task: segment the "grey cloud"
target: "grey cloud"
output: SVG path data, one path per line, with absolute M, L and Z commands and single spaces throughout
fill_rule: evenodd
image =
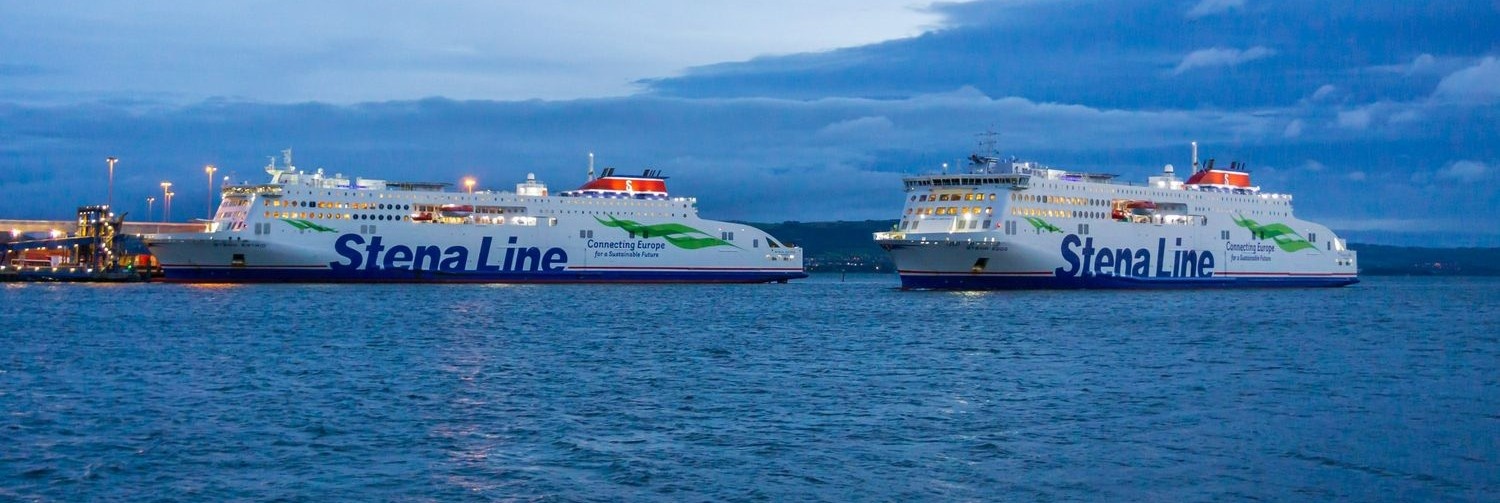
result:
M 698 196 L 705 216 L 760 221 L 891 218 L 900 210 L 900 175 L 935 170 L 944 162 L 956 165 L 976 147 L 975 134 L 994 127 L 1002 152 L 1068 169 L 1118 173 L 1128 180 L 1140 180 L 1166 163 L 1184 165 L 1190 139 L 1201 142 L 1206 157 L 1251 161 L 1252 166 L 1294 165 L 1313 158 L 1330 164 L 1323 172 L 1266 169 L 1257 175 L 1267 189 L 1305 194 L 1298 211 L 1311 218 L 1352 213 L 1369 218 L 1387 218 L 1406 201 L 1434 201 L 1432 193 L 1386 195 L 1369 189 L 1349 190 L 1328 186 L 1328 176 L 1347 181 L 1352 171 L 1367 173 L 1365 184 L 1422 163 L 1432 174 L 1449 160 L 1434 161 L 1424 153 L 1488 160 L 1500 112 L 1431 106 L 1429 123 L 1394 136 L 1326 127 L 1334 118 L 1303 107 L 1245 112 L 1213 110 L 1125 110 L 987 96 L 971 88 L 900 99 L 834 98 L 811 100 L 757 98 L 697 99 L 646 96 L 568 101 L 462 101 L 435 99 L 341 105 L 311 103 L 280 105 L 218 100 L 188 106 L 100 105 L 45 107 L 0 104 L 0 161 L 10 168 L 0 175 L 0 214 L 24 218 L 53 218 L 104 198 L 104 156 L 117 155 L 116 200 L 135 215 L 144 214 L 146 196 L 159 196 L 158 182 L 166 178 L 178 185 L 178 208 L 203 208 L 208 190 L 202 167 L 210 163 L 235 180 L 260 181 L 265 158 L 288 146 L 297 150 L 298 166 L 377 178 L 455 182 L 465 176 L 477 176 L 482 187 L 507 188 L 530 171 L 554 187 L 568 188 L 583 181 L 587 152 L 596 152 L 600 165 L 631 171 L 650 167 L 667 171 L 675 194 Z M 1468 209 L 1464 198 L 1437 198 L 1455 206 L 1432 208 L 1433 218 Z M 1385 104 L 1374 116 L 1385 117 L 1419 105 Z M 1288 138 L 1285 133 L 1294 120 L 1304 123 L 1300 136 Z M 1386 129 L 1391 120 L 1371 121 Z
M 204 164 L 214 164 L 237 179 L 256 180 L 265 156 L 293 146 L 306 166 L 393 179 L 422 175 L 452 180 L 471 173 L 487 183 L 514 178 L 529 170 L 563 180 L 580 171 L 584 152 L 597 152 L 601 163 L 620 166 L 666 168 L 691 186 L 731 194 L 703 200 L 740 218 L 807 219 L 807 215 L 777 214 L 770 199 L 735 199 L 737 184 L 718 184 L 728 172 L 793 185 L 826 185 L 819 175 L 834 167 L 873 173 L 900 173 L 963 157 L 973 146 L 973 134 L 995 125 L 1006 150 L 1017 152 L 1097 148 L 1148 149 L 1184 142 L 1190 135 L 1205 141 L 1223 141 L 1275 130 L 1278 119 L 1236 113 L 1108 110 L 1011 98 L 992 99 L 969 89 L 902 100 L 832 99 L 809 101 L 762 99 L 699 100 L 647 97 L 565 101 L 488 102 L 435 99 L 340 106 L 313 103 L 285 105 L 216 101 L 178 108 L 141 109 L 102 105 L 62 107 L 0 106 L 0 133 L 15 168 L 0 184 L 7 185 L 34 176 L 50 184 L 30 201 L 17 197 L 0 201 L 0 214 L 57 214 L 102 197 L 97 166 L 107 154 L 121 157 L 118 186 L 143 196 L 153 192 L 159 179 L 196 180 Z M 853 218 L 881 218 L 880 212 L 856 213 L 867 201 L 822 199 L 817 214 Z M 180 200 L 203 200 L 187 181 Z
M 1275 55 L 1276 51 L 1262 46 L 1256 46 L 1243 50 L 1228 48 L 1210 48 L 1197 50 L 1187 54 L 1172 72 L 1175 76 L 1196 68 L 1210 68 L 1223 66 L 1230 67 Z
M 1443 78 L 1438 84 L 1433 94 L 1436 99 L 1461 103 L 1482 105 L 1500 102 L 1500 61 L 1493 57 L 1486 57 L 1473 66 L 1457 71 Z
M 1243 8 L 1245 4 L 1245 0 L 1202 0 L 1186 13 L 1187 18 L 1196 18 L 1223 13 L 1238 8 Z

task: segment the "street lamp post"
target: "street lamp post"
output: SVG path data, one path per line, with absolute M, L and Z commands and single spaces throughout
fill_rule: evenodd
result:
M 463 183 L 466 188 L 468 193 L 473 194 L 473 188 L 476 183 L 475 179 L 471 177 L 463 179 Z
M 153 197 L 147 197 L 146 199 L 148 203 L 148 211 L 146 216 L 146 220 L 149 221 L 152 217 L 153 213 L 152 211 L 153 205 L 155 198 Z
M 109 174 L 107 192 L 107 205 L 112 211 L 112 197 L 113 175 L 115 165 L 118 159 L 112 156 L 106 158 L 109 169 Z
M 170 217 L 170 188 L 172 183 L 168 181 L 164 181 L 159 184 L 163 188 L 164 199 L 164 216 L 162 221 L 169 221 Z
M 212 185 L 213 179 L 213 175 L 216 169 L 212 164 L 205 167 L 205 171 L 207 175 L 208 191 L 207 195 L 208 217 L 210 220 L 214 218 L 213 205 L 213 189 Z

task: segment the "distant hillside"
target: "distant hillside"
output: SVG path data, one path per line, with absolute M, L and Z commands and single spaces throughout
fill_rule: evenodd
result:
M 1500 248 L 1427 248 L 1356 244 L 1350 244 L 1351 248 L 1359 252 L 1360 269 L 1362 274 L 1377 275 L 1459 275 L 1492 276 L 1500 275 Z
M 767 232 L 777 239 L 803 247 L 807 268 L 812 271 L 861 271 L 868 272 L 893 271 L 894 267 L 888 256 L 873 241 L 873 232 L 890 230 L 897 224 L 897 220 L 868 220 L 864 221 L 811 222 L 753 223 L 752 225 Z
M 868 220 L 864 221 L 751 223 L 779 239 L 804 247 L 808 270 L 815 271 L 892 271 L 894 267 L 889 258 L 872 240 L 872 233 L 891 229 L 897 224 L 897 220 Z M 1500 275 L 1500 248 L 1430 248 L 1351 244 L 1351 248 L 1359 252 L 1361 275 L 1468 275 L 1491 276 Z

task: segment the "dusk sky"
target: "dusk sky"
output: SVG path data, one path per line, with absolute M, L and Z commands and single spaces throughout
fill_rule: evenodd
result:
M 653 0 L 630 2 L 196 2 L 168 0 L 129 3 L 100 1 L 4 2 L 0 15 L 0 218 L 69 219 L 75 206 L 105 201 L 108 156 L 116 156 L 115 206 L 145 221 L 146 196 L 158 197 L 154 219 L 161 218 L 161 180 L 175 183 L 174 221 L 205 216 L 209 163 L 237 181 L 264 182 L 266 158 L 292 147 L 298 167 L 374 178 L 455 182 L 471 174 L 485 187 L 509 190 L 529 172 L 559 191 L 583 183 L 588 153 L 623 172 L 662 168 L 674 194 L 697 196 L 704 217 L 756 221 L 894 219 L 902 204 L 900 176 L 936 170 L 973 152 L 977 133 L 994 129 L 1000 153 L 1067 169 L 1114 173 L 1140 182 L 1168 163 L 1187 169 L 1190 141 L 1199 141 L 1203 158 L 1245 161 L 1263 190 L 1296 194 L 1298 216 L 1329 225 L 1356 243 L 1500 247 L 1500 1 L 1116 0 L 1112 1 L 1010 0 L 935 3 L 879 0 L 704 2 Z

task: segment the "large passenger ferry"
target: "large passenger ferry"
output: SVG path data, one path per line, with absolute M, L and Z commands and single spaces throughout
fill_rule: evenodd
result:
M 805 277 L 802 250 L 749 225 L 699 218 L 695 198 L 669 196 L 662 173 L 649 169 L 638 175 L 621 175 L 608 168 L 595 177 L 591 154 L 587 181 L 578 189 L 553 194 L 531 174 L 511 192 L 480 190 L 455 191 L 446 183 L 388 181 L 300 171 L 292 165 L 289 150 L 282 165 L 268 164 L 269 183 L 223 186 L 221 203 L 205 233 L 147 235 L 147 244 L 160 263 L 166 281 L 187 282 L 305 281 L 310 282 L 738 282 L 780 282 Z
M 874 234 L 875 241 L 892 256 L 905 289 L 1125 288 L 1182 287 L 1281 287 L 1346 286 L 1357 282 L 1357 254 L 1325 226 L 1295 218 L 1291 195 L 1265 191 L 1251 184 L 1250 172 L 1238 163 L 1216 168 L 1213 158 L 1199 165 L 1196 142 L 1192 144 L 1192 174 L 1179 180 L 1170 164 L 1144 184 L 1119 182 L 1115 175 L 1073 172 L 991 155 L 973 155 L 965 172 L 904 177 L 906 203 L 895 229 Z

